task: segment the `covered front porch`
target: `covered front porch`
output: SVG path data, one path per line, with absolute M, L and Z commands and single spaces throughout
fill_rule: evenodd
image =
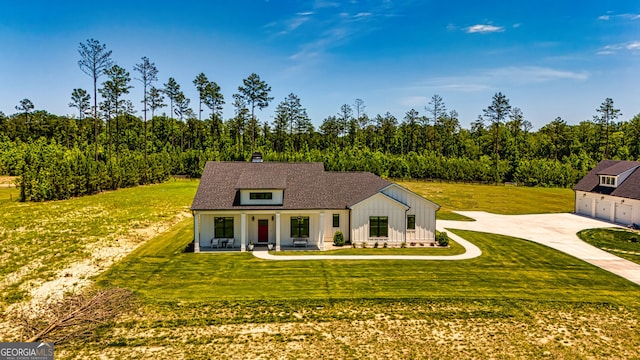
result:
M 194 211 L 194 252 L 223 252 L 246 251 L 252 246 L 258 249 L 267 249 L 269 243 L 275 251 L 286 250 L 324 250 L 327 217 L 324 211 L 282 211 L 254 210 L 245 212 L 215 211 Z

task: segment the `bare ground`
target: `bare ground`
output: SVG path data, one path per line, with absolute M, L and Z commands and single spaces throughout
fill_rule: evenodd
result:
M 116 325 L 107 336 L 92 344 L 63 349 L 59 354 L 63 358 L 173 358 L 177 359 L 210 358 L 250 359 L 349 358 L 383 359 L 396 358 L 481 359 L 542 358 L 553 359 L 626 359 L 640 357 L 637 314 L 620 308 L 593 307 L 564 309 L 556 307 L 531 313 L 525 316 L 487 316 L 442 304 L 425 309 L 419 305 L 415 310 L 420 316 L 407 315 L 407 309 L 385 311 L 385 305 L 376 309 L 384 312 L 360 319 L 324 320 L 286 322 L 180 325 L 178 319 L 153 319 L 153 314 L 146 314 L 138 319 L 129 319 Z
M 88 250 L 90 256 L 84 260 L 74 263 L 58 272 L 54 279 L 43 283 L 32 281 L 24 283 L 22 287 L 28 291 L 31 297 L 27 301 L 11 305 L 4 313 L 0 322 L 0 333 L 3 339 L 15 339 L 20 337 L 11 321 L 17 311 L 29 313 L 36 317 L 41 311 L 44 305 L 48 302 L 60 300 L 66 293 L 78 293 L 91 284 L 91 278 L 106 270 L 112 265 L 133 251 L 143 243 L 170 228 L 182 219 L 191 216 L 188 212 L 183 212 L 168 220 L 154 223 L 146 227 L 132 230 L 126 235 L 120 236 L 109 242 L 96 242 L 89 245 Z M 38 265 L 24 267 L 3 279 L 0 288 L 20 281 L 22 277 L 35 269 Z

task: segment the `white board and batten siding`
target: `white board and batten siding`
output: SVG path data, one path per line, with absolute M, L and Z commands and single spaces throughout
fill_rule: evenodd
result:
M 394 184 L 382 190 L 384 194 L 406 205 L 410 208 L 407 212 L 407 215 L 415 215 L 416 223 L 416 229 L 407 231 L 406 242 L 415 241 L 435 241 L 436 213 L 440 206 L 396 184 Z
M 382 193 L 378 193 L 352 206 L 352 242 L 374 241 L 378 238 L 370 238 L 369 225 L 370 217 L 375 216 L 386 216 L 388 219 L 388 237 L 379 241 L 397 242 L 399 243 L 405 241 L 406 217 L 407 206 L 397 201 Z
M 334 234 L 338 231 L 340 231 L 343 233 L 345 241 L 350 241 L 349 220 L 349 210 L 325 210 L 324 229 L 324 242 L 332 242 Z M 339 222 L 338 227 L 333 227 L 333 215 L 335 214 L 339 215 Z
M 388 216 L 388 237 L 385 241 L 392 243 L 415 241 L 435 241 L 435 213 L 439 206 L 393 183 L 379 193 L 359 203 L 352 206 L 352 241 L 357 242 L 378 240 L 369 236 L 369 222 L 371 216 Z M 407 215 L 415 215 L 416 230 L 407 230 Z

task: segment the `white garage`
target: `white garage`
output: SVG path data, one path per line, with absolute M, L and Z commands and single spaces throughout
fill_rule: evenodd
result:
M 625 225 L 640 224 L 640 162 L 632 161 L 603 160 L 574 186 L 575 194 L 575 213 Z
M 615 221 L 616 223 L 625 224 L 631 224 L 632 222 L 632 212 L 633 208 L 631 205 L 620 203 L 616 203 L 615 208 Z
M 603 200 L 598 199 L 597 201 L 596 199 L 596 209 L 595 214 L 596 218 L 608 221 L 610 221 L 611 217 L 611 211 L 612 205 L 611 201 Z
M 593 199 L 589 197 L 581 196 L 577 199 L 576 208 L 576 212 L 579 214 L 588 216 L 592 216 L 593 212 Z

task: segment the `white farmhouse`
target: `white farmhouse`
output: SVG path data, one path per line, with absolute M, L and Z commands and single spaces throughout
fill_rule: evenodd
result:
M 357 243 L 366 242 L 378 242 L 398 245 L 403 242 L 433 242 L 435 238 L 435 217 L 438 205 L 400 186 L 367 172 L 326 172 L 322 163 L 293 163 L 263 162 L 258 157 L 258 161 L 246 162 L 207 162 L 191 209 L 194 216 L 194 252 L 230 247 L 245 251 L 249 244 L 272 244 L 277 251 L 284 247 L 303 246 L 324 250 L 324 242 L 332 242 L 335 231 L 342 231 L 346 240 Z

